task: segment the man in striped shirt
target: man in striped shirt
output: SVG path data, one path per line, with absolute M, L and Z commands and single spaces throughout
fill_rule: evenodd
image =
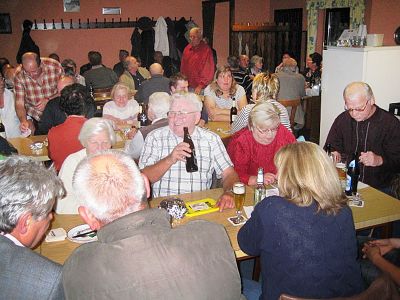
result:
M 55 60 L 48 58 L 41 58 L 35 53 L 29 52 L 22 55 L 22 65 L 17 69 L 14 81 L 16 113 L 20 121 L 20 128 L 22 132 L 26 132 L 29 129 L 34 130 L 33 122 L 39 121 L 45 107 L 47 103 L 57 95 L 57 83 L 59 79 L 64 72 L 60 63 Z M 36 121 L 28 120 L 27 116 L 29 116 Z
M 239 181 L 238 174 L 233 170 L 233 165 L 219 136 L 196 125 L 200 118 L 202 103 L 195 94 L 191 93 L 172 94 L 172 101 L 168 115 L 168 126 L 157 129 L 148 134 L 140 157 L 139 166 L 152 184 L 154 197 L 181 194 L 210 189 L 214 171 L 218 179 L 222 178 L 224 192 L 219 199 L 218 204 L 221 210 L 234 207 L 233 194 L 230 190 L 235 182 Z M 189 145 L 183 141 L 184 127 L 187 127 L 195 147 L 198 168 L 197 172 L 188 173 L 185 168 L 186 158 L 190 156 L 191 151 Z

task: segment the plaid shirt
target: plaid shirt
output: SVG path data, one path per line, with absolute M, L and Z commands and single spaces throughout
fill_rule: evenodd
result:
M 35 80 L 29 76 L 21 66 L 17 69 L 14 81 L 14 85 L 16 102 L 24 102 L 26 111 L 28 115 L 39 121 L 43 111 L 38 110 L 37 106 L 44 101 L 47 101 L 55 97 L 57 93 L 57 83 L 60 77 L 64 72 L 60 63 L 52 59 L 46 58 L 41 58 L 41 66 L 42 72 L 38 80 Z
M 153 197 L 172 195 L 180 194 L 209 189 L 212 183 L 212 175 L 215 170 L 217 178 L 221 178 L 223 171 L 229 167 L 234 167 L 219 136 L 214 133 L 204 129 L 197 127 L 191 136 L 196 150 L 196 155 L 199 171 L 191 173 L 186 172 L 185 162 L 179 161 L 173 165 L 161 178 L 161 179 L 153 184 Z M 177 136 L 167 126 L 155 130 L 148 134 L 142 152 L 139 163 L 140 169 L 154 164 L 170 154 L 175 147 L 184 139 Z

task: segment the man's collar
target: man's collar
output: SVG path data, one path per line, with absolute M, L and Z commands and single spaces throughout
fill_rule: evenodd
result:
M 8 233 L 7 234 L 3 234 L 2 232 L 1 236 L 2 235 L 10 240 L 16 245 L 21 247 L 25 247 L 19 240 L 12 235 Z

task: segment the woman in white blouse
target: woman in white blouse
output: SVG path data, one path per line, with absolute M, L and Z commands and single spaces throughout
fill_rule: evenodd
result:
M 204 102 L 208 115 L 210 121 L 230 121 L 230 110 L 234 103 L 232 102 L 236 101 L 236 106 L 239 112 L 247 103 L 245 91 L 243 87 L 237 84 L 232 75 L 231 69 L 227 66 L 218 67 L 212 83 L 205 88 L 204 93 L 205 98 Z
M 122 127 L 126 125 L 132 125 L 136 119 L 139 111 L 139 105 L 135 99 L 129 99 L 129 87 L 124 83 L 118 82 L 120 83 L 115 84 L 111 92 L 111 96 L 113 100 L 106 103 L 103 108 L 103 117 L 107 119 L 112 120 L 115 128 Z

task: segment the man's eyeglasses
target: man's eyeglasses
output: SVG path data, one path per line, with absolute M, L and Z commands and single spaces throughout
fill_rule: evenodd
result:
M 167 115 L 169 116 L 167 117 L 185 117 L 190 114 L 196 113 L 197 111 L 188 112 L 184 111 L 169 111 Z
M 355 112 L 363 112 L 366 108 L 368 104 L 368 102 L 371 100 L 367 100 L 365 104 L 362 108 L 347 108 L 347 106 L 344 106 L 344 109 L 350 113 Z
M 267 129 L 261 130 L 260 128 L 256 127 L 255 128 L 259 134 L 265 135 L 268 134 L 274 134 L 278 131 L 279 125 L 276 127 L 271 129 Z

